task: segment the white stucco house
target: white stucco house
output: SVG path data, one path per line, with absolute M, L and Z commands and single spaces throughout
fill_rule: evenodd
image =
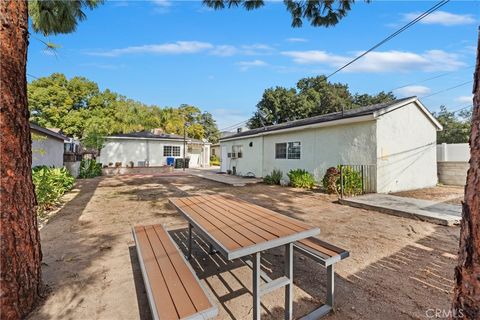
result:
M 64 157 L 64 143 L 67 137 L 46 128 L 44 128 L 34 123 L 30 123 L 30 127 L 32 135 L 32 167 L 43 165 L 50 167 L 57 167 L 59 168 L 63 167 Z
M 383 193 L 435 186 L 437 181 L 436 144 L 436 132 L 442 130 L 442 126 L 416 97 L 409 97 L 391 102 L 363 107 L 343 112 L 338 112 L 251 130 L 220 139 L 221 149 L 221 171 L 231 170 L 240 175 L 254 175 L 258 177 L 264 177 L 275 169 L 281 169 L 285 175 L 292 169 L 306 169 L 314 175 L 316 180 L 320 182 L 328 168 L 339 165 L 372 165 L 376 172 L 376 192 Z
M 104 165 L 112 166 L 119 162 L 123 167 L 128 166 L 132 161 L 135 167 L 149 166 L 150 167 L 167 165 L 167 157 L 183 158 L 184 142 L 183 137 L 178 135 L 161 133 L 156 134 L 151 132 L 146 131 L 123 134 L 118 134 L 105 137 L 105 143 L 97 160 Z M 199 140 L 187 138 L 187 142 L 186 157 L 190 159 L 189 166 L 193 168 L 198 167 L 205 167 L 209 166 L 210 158 L 210 143 Z

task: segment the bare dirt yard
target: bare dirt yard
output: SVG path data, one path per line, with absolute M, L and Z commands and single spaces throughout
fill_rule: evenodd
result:
M 436 187 L 406 191 L 394 193 L 392 194 L 398 196 L 415 198 L 420 199 L 436 201 L 443 202 L 451 204 L 461 205 L 461 201 L 463 201 L 464 195 L 464 186 L 453 186 L 441 185 Z
M 231 187 L 192 176 L 175 174 L 168 176 L 138 176 L 104 177 L 78 181 L 74 197 L 41 229 L 43 257 L 43 279 L 46 287 L 45 297 L 28 319 L 151 319 L 131 231 L 132 226 L 139 224 L 163 223 L 170 229 L 180 248 L 185 251 L 186 223 L 168 203 L 167 197 L 206 194 L 233 195 L 320 227 L 322 238 L 350 251 L 351 257 L 337 264 L 336 289 L 336 311 L 327 319 L 426 319 L 431 309 L 449 309 L 459 232 L 459 227 L 445 227 L 423 222 L 335 204 L 336 198 L 324 194 L 261 184 L 242 187 Z M 240 261 L 228 262 L 218 255 L 209 255 L 204 242 L 198 236 L 195 241 L 192 264 L 199 277 L 212 292 L 219 309 L 218 319 L 252 319 L 251 270 Z M 298 318 L 323 303 L 326 283 L 324 267 L 295 253 L 294 317 Z M 262 297 L 263 319 L 283 319 L 283 290 L 278 290 Z M 283 250 L 271 250 L 262 255 L 265 269 L 274 276 L 283 270 Z

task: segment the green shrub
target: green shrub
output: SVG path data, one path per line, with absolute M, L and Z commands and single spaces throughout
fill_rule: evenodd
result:
M 340 171 L 335 167 L 332 167 L 328 168 L 322 180 L 322 183 L 323 187 L 328 194 L 338 194 L 339 192 Z
M 307 171 L 302 169 L 294 169 L 296 170 L 292 170 L 287 174 L 289 178 L 291 186 L 299 188 L 310 189 L 312 189 L 315 185 L 315 181 L 313 175 Z
M 79 178 L 85 179 L 86 178 L 91 178 L 102 175 L 102 167 L 101 163 L 98 163 L 94 160 L 82 160 L 80 166 Z
M 210 158 L 210 165 L 215 166 L 219 166 L 220 164 L 220 158 L 216 155 L 212 155 Z
M 351 196 L 360 194 L 363 192 L 362 187 L 362 178 L 361 173 L 349 167 L 342 167 L 343 185 L 344 195 L 348 195 Z M 337 187 L 340 192 L 341 186 L 340 176 L 339 174 L 337 182 Z M 340 173 L 340 165 L 337 168 Z
M 47 210 L 56 204 L 57 204 L 60 198 L 64 193 L 72 188 L 75 183 L 75 178 L 64 168 L 51 168 L 44 166 L 39 166 L 32 169 L 32 177 L 35 188 L 35 192 L 38 206 L 37 207 L 38 214 L 42 215 Z
M 271 174 L 267 175 L 263 180 L 265 183 L 273 185 L 279 185 L 281 180 L 283 176 L 283 172 L 281 171 L 282 170 L 274 169 Z

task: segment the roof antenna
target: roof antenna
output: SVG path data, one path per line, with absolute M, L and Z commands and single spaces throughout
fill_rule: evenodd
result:
M 263 119 L 265 116 L 266 115 L 264 111 L 263 110 L 259 110 L 258 113 L 261 124 L 264 130 L 266 129 L 265 124 L 263 120 Z

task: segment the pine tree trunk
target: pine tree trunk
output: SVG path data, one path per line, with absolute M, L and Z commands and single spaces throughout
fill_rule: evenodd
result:
M 477 47 L 477 60 L 475 72 L 473 90 L 474 96 L 473 100 L 472 129 L 470 139 L 470 166 L 467 176 L 467 183 L 465 189 L 465 196 L 462 211 L 462 217 L 460 237 L 460 246 L 458 260 L 458 264 L 455 270 L 455 286 L 453 304 L 453 316 L 458 318 L 467 319 L 480 319 L 480 29 Z
M 26 75 L 26 67 L 28 40 L 28 17 L 27 2 L 23 0 L 0 0 L 0 47 L 1 51 L 0 66 L 0 140 L 0 163 L 1 169 L 0 202 L 1 206 L 0 219 L 0 245 L 1 249 L 0 268 L 0 309 L 2 319 L 18 319 L 22 318 L 31 311 L 38 297 L 41 283 L 41 255 L 40 242 L 35 209 L 36 202 L 31 175 L 31 141 L 27 100 Z

